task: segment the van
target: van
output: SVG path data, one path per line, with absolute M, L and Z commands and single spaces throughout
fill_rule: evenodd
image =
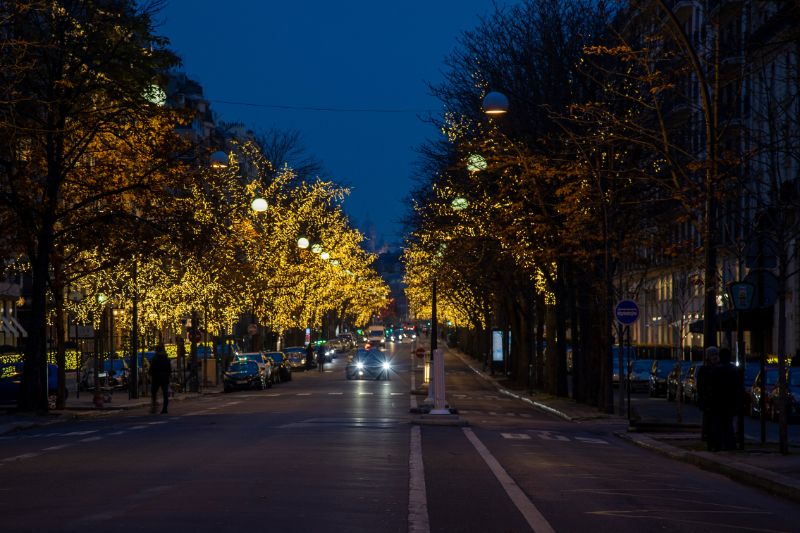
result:
M 385 331 L 385 327 L 381 325 L 370 325 L 367 330 L 367 343 L 374 344 L 385 345 L 386 340 Z

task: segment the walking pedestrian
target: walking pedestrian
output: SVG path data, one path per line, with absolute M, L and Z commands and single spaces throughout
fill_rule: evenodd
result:
M 168 411 L 168 404 L 169 386 L 171 371 L 171 365 L 163 344 L 159 344 L 155 350 L 155 354 L 151 361 L 149 371 L 151 378 L 152 385 L 151 394 L 151 413 L 155 413 L 157 405 L 157 396 L 160 388 L 163 392 L 163 403 L 161 413 L 165 415 Z
M 324 345 L 319 345 L 317 349 L 317 355 L 318 369 L 320 373 L 324 372 L 325 354 L 325 350 Z

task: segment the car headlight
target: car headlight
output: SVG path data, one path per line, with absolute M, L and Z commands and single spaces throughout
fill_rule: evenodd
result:
M 387 371 L 391 369 L 391 365 L 388 361 L 384 361 L 382 365 L 383 370 L 387 370 Z
M 364 364 L 361 362 L 357 362 L 356 364 L 356 368 L 360 370 L 362 370 L 364 368 Z

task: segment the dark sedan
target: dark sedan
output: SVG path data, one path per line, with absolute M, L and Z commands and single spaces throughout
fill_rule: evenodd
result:
M 302 371 L 310 367 L 307 364 L 307 356 L 305 347 L 288 347 L 282 350 L 286 356 L 293 371 Z M 316 367 L 316 362 L 312 357 L 311 365 L 312 369 Z
M 376 349 L 359 349 L 352 359 L 346 366 L 346 376 L 348 380 L 357 379 L 389 379 L 392 368 L 391 360 L 387 357 L 386 353 Z
M 233 362 L 223 376 L 224 391 L 228 392 L 239 389 L 267 389 L 267 380 L 264 372 L 255 361 L 249 360 L 238 360 Z
M 790 420 L 800 417 L 800 367 L 792 367 L 787 368 L 786 381 L 786 387 L 787 393 L 786 397 L 787 415 L 787 419 Z M 769 418 L 775 421 L 779 420 L 781 409 L 779 401 L 781 390 L 780 384 L 777 382 L 770 392 L 767 399 Z
M 666 390 L 666 397 L 667 401 L 674 401 L 681 395 L 682 399 L 682 383 L 689 369 L 694 363 L 690 361 L 680 361 L 673 365 L 673 367 L 667 377 Z
M 670 372 L 675 365 L 675 361 L 667 359 L 655 360 L 651 367 L 650 376 L 648 384 L 648 392 L 651 397 L 661 396 L 665 396 L 667 391 L 667 378 Z
M 757 374 L 750 389 L 750 413 L 752 417 L 757 418 L 760 416 L 760 399 L 763 391 L 765 398 L 766 410 L 770 408 L 767 399 L 778 380 L 778 367 L 774 365 L 765 366 L 766 378 L 765 380 L 761 372 Z
M 274 364 L 274 377 L 277 383 L 282 382 L 291 381 L 292 377 L 292 368 L 286 355 L 282 352 L 277 351 L 275 352 L 266 352 L 266 357 L 272 360 Z

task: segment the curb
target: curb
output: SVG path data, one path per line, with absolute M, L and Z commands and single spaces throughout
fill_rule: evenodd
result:
M 646 435 L 633 433 L 615 432 L 616 436 L 643 448 L 656 452 L 669 458 L 691 464 L 705 470 L 724 475 L 735 481 L 764 490 L 770 493 L 800 503 L 800 481 L 757 467 L 736 461 L 720 461 L 721 457 L 712 452 L 696 452 L 684 450 L 658 441 Z

